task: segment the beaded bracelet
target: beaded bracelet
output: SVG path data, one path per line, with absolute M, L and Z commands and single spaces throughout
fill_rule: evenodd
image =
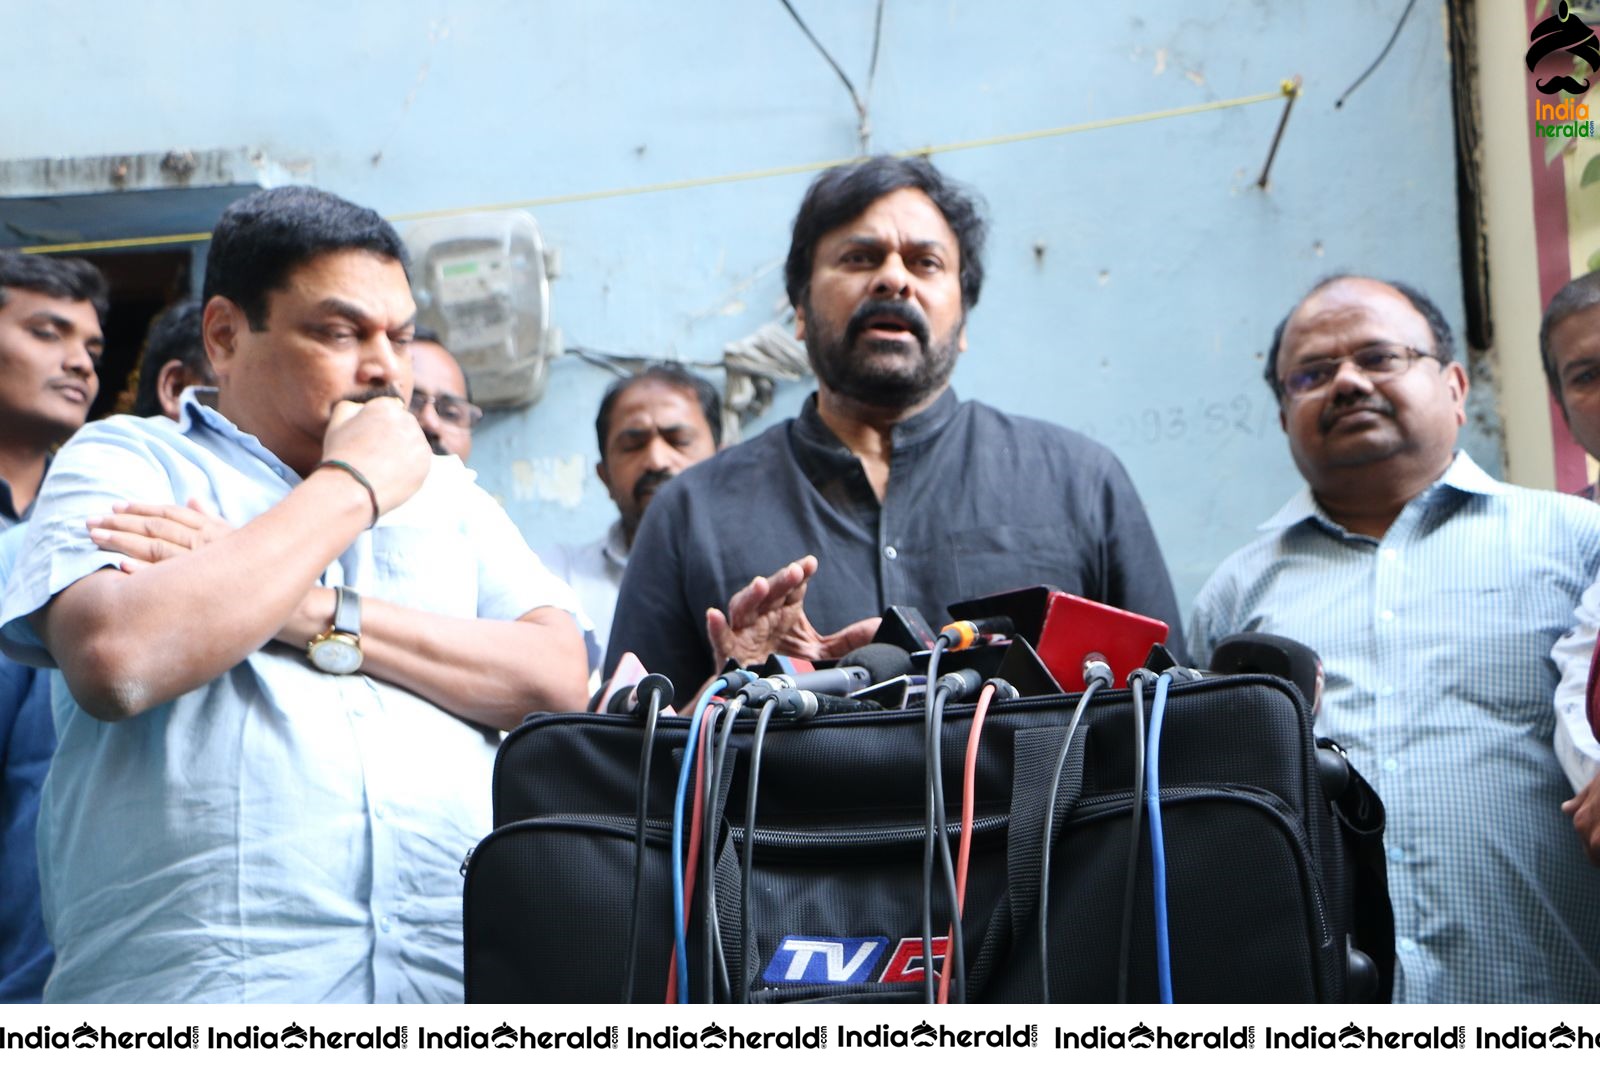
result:
M 318 463 L 314 470 L 325 468 L 335 468 L 346 472 L 358 482 L 369 494 L 372 510 L 372 518 L 368 528 L 374 527 L 380 516 L 380 507 L 375 489 L 367 477 L 351 464 L 345 461 L 336 459 L 327 459 Z

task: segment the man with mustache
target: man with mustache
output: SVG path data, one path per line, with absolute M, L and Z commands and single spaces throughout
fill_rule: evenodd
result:
M 0 586 L 10 572 L 22 534 L 55 449 L 81 427 L 98 392 L 98 366 L 103 346 L 102 322 L 108 310 L 107 286 L 99 271 L 89 262 L 0 251 Z M 40 793 L 56 742 L 50 715 L 49 673 L 0 655 L 0 1003 L 38 1002 L 53 959 L 42 918 L 35 840 Z
M 673 363 L 659 363 L 611 384 L 602 399 L 594 425 L 601 457 L 594 470 L 620 514 L 602 538 L 584 545 L 564 547 L 550 557 L 551 569 L 573 587 L 599 636 L 610 633 L 618 592 L 641 519 L 657 491 L 678 474 L 713 455 L 722 443 L 722 410 L 720 398 L 712 384 Z
M 799 209 L 785 271 L 786 289 L 818 383 L 799 416 L 686 472 L 661 492 L 643 522 L 620 594 L 608 652 L 607 671 L 630 649 L 648 669 L 669 675 L 680 694 L 692 693 L 727 658 L 750 663 L 775 651 L 811 659 L 835 658 L 870 638 L 886 605 L 912 606 L 934 621 L 944 620 L 949 602 L 1041 582 L 1170 622 L 1174 646 L 1182 646 L 1169 576 L 1142 506 L 1120 463 L 1104 448 L 1067 429 L 955 398 L 949 377 L 967 342 L 966 319 L 982 288 L 984 223 L 976 200 L 924 160 L 880 157 L 826 171 L 813 182 Z
M 1224 636 L 1247 630 L 1280 634 L 1307 644 L 1323 657 L 1327 684 L 1315 731 L 1338 742 L 1385 800 L 1388 885 L 1394 910 L 1397 960 L 1396 999 L 1413 1002 L 1593 1002 L 1600 998 L 1600 873 L 1589 866 L 1561 806 L 1572 794 L 1553 749 L 1555 668 L 1548 654 L 1600 563 L 1600 508 L 1571 496 L 1523 489 L 1493 480 L 1456 446 L 1468 389 L 1467 371 L 1453 359 L 1451 330 L 1437 306 L 1407 284 L 1338 275 L 1320 282 L 1280 323 L 1265 364 L 1292 456 L 1309 486 L 1262 526 L 1263 535 L 1225 561 L 1198 595 L 1189 636 L 1199 663 Z
M 418 327 L 411 346 L 413 385 L 409 408 L 418 421 L 431 450 L 437 455 L 456 455 L 464 464 L 471 456 L 473 427 L 483 418 L 483 410 L 470 401 L 470 387 L 459 364 L 433 331 Z
M 45 915 L 57 956 L 45 1000 L 111 1002 L 460 1001 L 462 994 L 460 860 L 490 828 L 489 785 L 498 736 L 533 709 L 578 709 L 585 701 L 585 657 L 572 592 L 545 570 L 501 510 L 456 460 L 434 457 L 406 403 L 412 387 L 409 353 L 415 311 L 399 236 L 376 213 L 315 189 L 287 187 L 256 192 L 226 209 L 209 244 L 201 333 L 218 382 L 216 393 L 186 392 L 178 419 L 115 417 L 87 428 L 57 455 L 0 606 L 0 642 L 8 653 L 60 668 L 72 697 L 53 708 L 60 744 L 44 792 L 39 825 Z

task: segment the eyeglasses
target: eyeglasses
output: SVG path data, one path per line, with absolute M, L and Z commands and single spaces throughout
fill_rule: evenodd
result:
M 1346 362 L 1353 363 L 1370 382 L 1379 382 L 1397 377 L 1407 372 L 1415 362 L 1425 358 L 1440 359 L 1436 354 L 1397 344 L 1374 344 L 1343 358 L 1313 360 L 1297 366 L 1282 379 L 1282 388 L 1286 396 L 1296 398 L 1318 392 L 1329 385 L 1337 374 L 1340 366 Z
M 427 406 L 432 405 L 439 419 L 448 424 L 461 429 L 470 429 L 483 419 L 484 413 L 481 408 L 459 397 L 447 394 L 435 395 L 414 389 L 409 405 L 410 412 L 419 419 Z

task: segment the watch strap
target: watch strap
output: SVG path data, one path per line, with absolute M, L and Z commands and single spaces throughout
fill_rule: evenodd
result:
M 332 631 L 356 636 L 360 635 L 360 596 L 352 587 L 340 586 L 335 589 L 336 597 L 335 610 L 332 626 Z

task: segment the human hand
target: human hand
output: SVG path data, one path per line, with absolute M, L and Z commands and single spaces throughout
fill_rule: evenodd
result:
M 417 421 L 398 398 L 385 396 L 359 404 L 352 401 L 341 401 L 334 407 L 324 439 L 323 461 L 336 460 L 350 465 L 370 482 L 376 495 L 379 514 L 385 513 L 405 502 L 421 487 L 432 462 L 432 453 Z
M 1591 864 L 1600 867 L 1600 775 L 1597 775 L 1575 796 L 1563 803 L 1561 810 L 1572 817 L 1574 826 Z
M 218 517 L 204 511 L 200 502 L 192 497 L 185 506 L 130 502 L 113 505 L 113 514 L 87 519 L 88 535 L 98 547 L 127 556 L 119 565 L 124 572 L 131 574 L 142 568 L 197 549 L 232 532 L 233 527 Z
M 774 652 L 813 661 L 838 658 L 871 640 L 880 620 L 875 617 L 859 620 L 830 635 L 820 634 L 805 615 L 803 602 L 807 584 L 818 568 L 816 557 L 808 555 L 765 578 L 757 577 L 730 599 L 726 613 L 713 607 L 706 611 L 707 633 L 718 667 L 729 658 L 740 664 L 761 662 Z

